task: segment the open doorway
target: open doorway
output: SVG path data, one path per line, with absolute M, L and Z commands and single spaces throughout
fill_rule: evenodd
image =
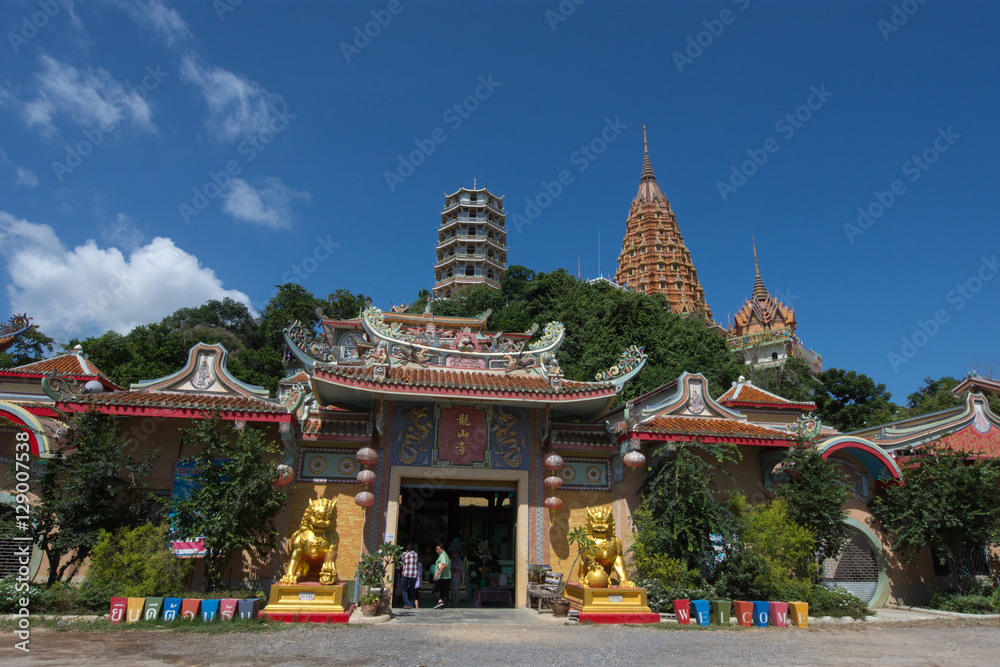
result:
M 513 593 L 515 568 L 517 507 L 517 483 L 474 484 L 433 487 L 424 483 L 403 479 L 400 487 L 397 539 L 399 544 L 413 543 L 422 569 L 421 607 L 432 604 L 430 590 L 433 584 L 430 570 L 437 557 L 435 547 L 440 543 L 454 560 L 454 551 L 459 551 L 462 565 L 458 595 L 459 606 L 472 607 L 478 589 L 509 590 Z M 481 541 L 486 541 L 491 557 L 484 561 L 479 558 Z

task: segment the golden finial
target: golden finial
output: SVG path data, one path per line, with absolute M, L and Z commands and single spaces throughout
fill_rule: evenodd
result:
M 647 126 L 643 125 L 644 148 L 644 152 L 648 152 L 648 148 L 646 134 L 646 127 Z

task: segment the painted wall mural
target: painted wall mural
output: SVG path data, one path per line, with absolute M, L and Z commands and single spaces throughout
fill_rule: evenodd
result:
M 524 470 L 528 468 L 528 456 L 531 440 L 530 410 L 487 405 L 440 402 L 433 404 L 395 404 L 392 413 L 392 439 L 390 445 L 390 458 L 393 464 L 438 467 L 459 467 Z
M 570 490 L 606 491 L 611 489 L 608 459 L 586 458 L 565 458 L 564 467 L 558 472 L 564 481 L 561 489 Z
M 305 481 L 315 483 L 357 483 L 356 477 L 358 472 L 361 468 L 356 459 L 354 450 L 304 449 L 299 451 L 299 461 L 297 473 L 297 481 Z

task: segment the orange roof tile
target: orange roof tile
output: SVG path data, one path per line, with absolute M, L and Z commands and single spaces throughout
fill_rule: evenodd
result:
M 797 402 L 789 400 L 760 388 L 749 382 L 738 382 L 717 399 L 718 403 L 725 405 L 769 406 L 787 408 L 794 408 L 810 410 L 816 410 L 816 404 L 809 402 Z
M 791 441 L 794 435 L 746 422 L 728 419 L 679 416 L 656 416 L 636 426 L 634 433 L 714 437 L 740 439 L 758 439 Z
M 84 376 L 97 377 L 107 380 L 108 378 L 90 361 L 80 354 L 68 353 L 44 360 L 20 366 L 9 370 L 20 372 L 44 374 L 53 371 L 63 376 L 79 377 Z
M 279 382 L 279 384 L 286 385 L 285 384 L 308 383 L 312 377 L 304 371 L 299 371 L 299 372 L 291 376 L 283 378 Z
M 363 419 L 322 419 L 308 418 L 302 428 L 302 435 L 307 436 L 330 436 L 353 437 L 367 437 L 367 426 L 369 422 L 367 417 Z
M 476 371 L 395 366 L 388 370 L 388 376 L 383 382 L 375 382 L 373 378 L 374 368 L 370 366 L 339 366 L 329 369 L 317 369 L 315 377 L 332 381 L 344 381 L 349 385 L 369 384 L 374 388 L 409 387 L 440 388 L 473 391 L 562 396 L 577 394 L 615 394 L 614 382 L 583 382 L 564 380 L 560 389 L 553 388 L 546 378 L 536 374 L 508 373 L 501 371 Z
M 73 401 L 82 404 L 109 406 L 201 410 L 219 410 L 233 412 L 266 413 L 285 413 L 286 409 L 277 403 L 249 397 L 229 395 L 215 395 L 200 393 L 183 393 L 152 391 L 124 391 L 99 394 L 87 394 Z

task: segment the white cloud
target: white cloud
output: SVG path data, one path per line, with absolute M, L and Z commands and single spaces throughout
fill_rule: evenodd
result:
M 0 157 L 15 170 L 15 185 L 22 186 L 30 188 L 37 187 L 39 183 L 37 176 L 31 169 L 17 165 L 8 157 L 4 151 L 0 150 Z
M 175 246 L 170 238 L 157 237 L 125 256 L 115 247 L 100 249 L 92 239 L 71 250 L 66 249 L 50 226 L 16 218 L 0 210 L 0 254 L 6 260 L 10 283 L 6 289 L 12 312 L 26 312 L 33 317 L 40 330 L 62 342 L 74 336 L 98 335 L 109 329 L 124 333 L 139 325 L 156 322 L 180 308 L 200 305 L 208 300 L 228 297 L 252 307 L 249 297 L 240 291 L 224 289 L 214 271 L 201 265 L 198 258 Z
M 225 195 L 223 209 L 237 219 L 251 222 L 272 229 L 288 229 L 292 223 L 291 203 L 293 199 L 302 199 L 308 201 L 311 197 L 307 191 L 297 191 L 287 187 L 277 178 L 264 178 L 265 187 L 258 190 L 242 179 L 233 178 L 229 188 Z
M 131 19 L 139 25 L 156 33 L 171 47 L 175 46 L 179 43 L 192 39 L 192 34 L 190 28 L 175 9 L 165 7 L 159 0 L 113 0 L 113 4 L 126 11 Z
M 18 107 L 26 125 L 39 128 L 43 133 L 51 134 L 56 130 L 54 120 L 59 115 L 67 116 L 76 124 L 85 128 L 100 126 L 116 126 L 127 119 L 135 129 L 155 133 L 156 128 L 152 121 L 152 111 L 142 94 L 136 89 L 128 90 L 106 70 L 89 68 L 81 70 L 43 54 L 39 59 L 41 67 L 35 75 L 34 99 L 23 100 L 11 90 L 0 90 L 0 101 L 6 105 Z
M 270 125 L 273 118 L 280 118 L 286 107 L 282 98 L 269 92 L 259 84 L 225 69 L 204 65 L 192 56 L 186 55 L 181 59 L 181 80 L 198 88 L 207 105 L 209 114 L 204 122 L 216 140 L 225 141 L 240 139 L 266 130 L 273 131 Z

